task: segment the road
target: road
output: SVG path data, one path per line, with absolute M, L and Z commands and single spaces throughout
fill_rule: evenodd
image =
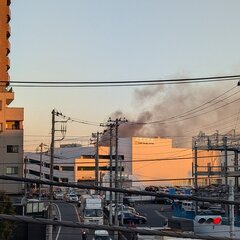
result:
M 149 204 L 138 204 L 134 207 L 140 214 L 147 217 L 147 222 L 148 223 L 139 225 L 136 227 L 149 227 L 154 228 L 163 227 L 166 223 L 167 218 L 172 216 L 170 215 L 172 215 L 171 205 Z M 59 209 L 61 217 L 61 220 L 77 222 L 79 222 L 79 217 L 77 213 L 77 206 L 71 203 L 58 202 L 57 205 Z M 81 233 L 81 229 L 77 228 L 75 228 L 61 227 L 60 229 L 56 229 L 55 231 L 56 235 L 56 240 L 82 240 Z M 92 240 L 93 234 L 93 230 L 90 230 L 88 234 L 87 240 Z
M 139 204 L 135 206 L 136 211 L 137 211 L 142 215 L 146 217 L 147 217 L 147 222 L 148 223 L 139 225 L 139 227 L 152 227 L 150 228 L 163 227 L 166 223 L 167 219 L 171 217 L 172 215 L 171 205 L 152 204 Z
M 77 208 L 74 204 L 70 203 L 59 202 L 57 205 L 60 211 L 60 214 L 61 220 L 66 221 L 68 221 L 79 222 L 79 218 L 77 212 Z M 59 230 L 59 234 L 60 235 L 56 236 L 56 240 L 80 240 L 82 239 L 81 234 L 81 229 L 77 228 L 62 227 L 58 230 L 59 229 L 56 229 L 57 233 Z

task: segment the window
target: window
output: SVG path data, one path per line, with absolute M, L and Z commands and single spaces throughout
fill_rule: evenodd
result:
M 40 173 L 38 171 L 30 170 L 29 169 L 29 174 L 30 174 L 40 177 Z
M 77 171 L 95 171 L 95 166 L 78 166 L 77 169 Z M 107 166 L 99 166 L 99 170 L 106 171 L 108 170 Z
M 18 121 L 7 121 L 6 124 L 6 129 L 12 129 L 10 130 L 16 129 L 20 129 L 20 122 Z
M 19 151 L 19 146 L 17 145 L 7 145 L 7 153 L 18 153 Z
M 32 164 L 40 165 L 40 162 L 37 160 L 29 158 L 29 163 Z
M 68 178 L 61 178 L 61 182 L 68 182 Z
M 6 170 L 6 174 L 9 175 L 18 174 L 18 167 L 7 167 Z
M 62 166 L 62 171 L 74 171 L 74 167 L 72 166 Z

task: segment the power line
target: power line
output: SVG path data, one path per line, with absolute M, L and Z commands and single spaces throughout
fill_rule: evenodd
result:
M 133 80 L 111 81 L 46 81 L 48 82 L 42 81 L 21 81 L 11 80 L 10 85 L 13 87 L 110 87 L 139 86 L 160 85 L 165 84 L 163 85 L 170 84 L 177 84 L 200 83 L 207 83 L 225 81 L 235 81 L 240 79 L 240 75 L 232 75 L 228 76 L 222 76 L 204 77 L 194 78 L 164 79 L 142 80 Z
M 67 221 L 63 221 L 53 220 L 41 218 L 34 218 L 23 216 L 18 215 L 14 215 L 0 214 L 0 219 L 11 221 L 22 222 L 32 223 L 46 225 L 61 226 L 65 227 L 89 229 L 98 230 L 103 230 L 114 231 L 132 233 L 137 233 L 145 235 L 170 236 L 168 237 L 185 238 L 199 239 L 212 240 L 229 240 L 232 238 L 221 237 L 205 236 L 189 233 L 178 233 L 174 231 L 166 230 L 155 230 L 141 229 L 128 227 L 112 226 L 104 225 L 86 224 L 77 222 Z
M 128 194 L 131 195 L 155 196 L 156 197 L 167 197 L 171 199 L 188 200 L 203 202 L 216 203 L 223 204 L 240 205 L 240 201 L 233 201 L 221 199 L 217 199 L 202 197 L 191 196 L 175 195 L 163 193 L 159 193 L 144 191 L 133 190 L 129 190 L 121 188 L 114 188 L 99 186 L 91 186 L 86 184 L 78 183 L 69 183 L 59 182 L 49 181 L 34 179 L 19 177 L 0 175 L 0 179 L 4 180 L 8 180 L 20 182 L 24 182 L 42 184 L 52 186 L 57 186 L 68 187 L 84 189 L 90 189 L 102 191 L 110 191 Z

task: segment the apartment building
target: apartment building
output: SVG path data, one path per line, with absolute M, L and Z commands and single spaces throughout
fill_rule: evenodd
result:
M 5 175 L 23 177 L 23 130 L 24 108 L 14 108 L 9 106 L 14 99 L 14 93 L 12 89 L 13 88 L 9 88 L 9 83 L 10 79 L 8 71 L 10 67 L 10 61 L 8 56 L 10 52 L 10 44 L 9 40 L 10 36 L 10 27 L 9 23 L 11 18 L 10 9 L 11 0 L 1 0 L 0 3 L 0 71 L 0 165 L 1 163 L 0 171 L 0 175 Z M 4 191 L 10 194 L 22 193 L 22 185 L 23 184 L 11 181 L 0 180 L 0 191 Z

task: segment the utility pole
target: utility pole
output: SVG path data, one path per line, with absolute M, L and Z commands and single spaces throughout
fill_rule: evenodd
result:
M 50 155 L 50 177 L 49 175 L 50 182 L 53 182 L 54 178 L 54 173 L 53 175 L 54 167 L 54 155 L 55 141 L 60 141 L 64 139 L 66 131 L 66 127 L 62 126 L 61 129 L 62 130 L 56 130 L 55 128 L 55 124 L 60 122 L 61 123 L 66 123 L 69 119 L 65 121 L 56 121 L 55 118 L 57 116 L 65 118 L 67 117 L 62 114 L 62 113 L 55 111 L 55 109 L 53 109 L 52 112 L 52 125 L 51 136 Z M 48 218 L 52 220 L 53 218 L 53 187 L 54 186 L 50 185 L 50 189 L 49 196 L 50 202 L 49 207 Z M 47 238 L 47 240 L 52 240 L 53 227 L 52 225 L 48 225 Z M 56 131 L 60 131 L 63 135 L 61 139 L 55 140 L 55 133 Z
M 97 132 L 96 135 L 96 147 L 95 162 L 95 186 L 98 186 L 99 180 L 99 132 Z M 96 190 L 97 192 L 99 191 L 97 190 Z
M 228 185 L 228 161 L 227 163 L 228 159 L 228 155 L 227 142 L 227 137 L 225 136 L 223 137 L 224 151 L 224 171 L 223 171 L 225 179 L 225 185 L 226 189 Z M 227 205 L 226 208 L 226 216 L 228 219 L 229 215 L 229 205 Z
M 229 205 L 229 212 L 230 228 L 230 236 L 233 240 L 235 238 L 235 234 L 234 219 L 235 219 L 234 212 L 234 205 Z M 228 200 L 230 201 L 234 201 L 234 189 L 232 181 L 233 180 L 229 180 L 229 196 Z
M 52 126 L 51 137 L 50 154 L 50 181 L 53 182 L 53 178 L 54 160 L 54 152 L 55 134 L 55 118 L 56 112 L 55 114 L 55 109 L 53 109 L 52 114 Z M 54 186 L 50 185 L 50 190 L 49 195 L 50 201 L 49 208 L 48 217 L 51 221 L 53 218 L 53 187 Z M 48 225 L 48 240 L 52 240 L 52 233 L 53 227 L 52 225 Z
M 237 172 L 238 170 L 239 165 L 238 162 L 238 153 L 239 153 L 236 149 L 234 152 L 234 171 Z M 239 185 L 238 176 L 236 176 L 235 179 L 235 189 L 237 190 Z
M 118 131 L 119 123 L 119 119 L 116 119 L 115 122 L 115 136 L 116 134 L 115 139 L 115 188 L 117 188 L 119 187 L 118 182 L 119 184 L 118 179 Z M 114 223 L 117 227 L 119 225 L 118 218 L 118 207 L 119 201 L 118 203 L 119 197 L 119 193 L 117 192 L 115 192 L 115 208 L 114 219 Z
M 115 188 L 119 188 L 119 179 L 120 181 L 122 180 L 118 178 L 119 174 L 119 170 L 118 159 L 119 161 L 118 152 L 118 129 L 121 123 L 124 123 L 128 121 L 125 119 L 117 118 L 114 120 L 113 120 L 110 118 L 109 117 L 108 123 L 108 127 L 110 127 L 110 187 L 112 187 L 112 130 L 114 126 L 115 128 L 115 172 L 115 177 L 114 182 Z M 119 224 L 118 218 L 119 204 L 119 193 L 117 192 L 115 192 L 115 202 L 114 221 L 114 225 L 118 226 Z M 112 212 L 111 205 L 112 201 L 112 194 L 110 191 L 110 219 L 112 219 L 112 215 L 111 217 Z M 114 233 L 114 238 L 115 240 L 118 239 L 118 233 L 116 230 Z M 123 217 L 122 212 L 121 210 L 121 218 Z
M 43 147 L 43 143 L 41 143 L 40 146 L 40 171 L 39 180 L 41 180 L 42 174 L 42 159 Z M 41 200 L 41 184 L 39 184 L 39 200 Z
M 27 164 L 28 160 L 27 156 L 25 156 L 24 161 L 24 176 L 26 179 L 27 175 Z M 25 182 L 24 185 L 24 196 L 27 197 L 27 182 Z
M 197 144 L 195 141 L 194 146 L 194 164 L 195 166 L 194 173 L 195 171 L 194 180 L 195 196 L 197 194 L 198 190 L 198 163 L 197 159 L 198 161 L 197 148 Z M 199 214 L 198 213 L 198 203 L 196 200 L 195 205 L 195 215 Z
M 24 196 L 22 202 L 23 200 L 23 208 L 22 212 L 23 210 L 22 214 L 23 216 L 25 215 L 25 211 L 26 207 L 25 207 L 27 203 L 27 182 L 25 182 L 24 185 Z M 27 156 L 25 156 L 24 161 L 24 176 L 26 179 L 27 175 L 27 164 L 28 160 Z
M 112 151 L 113 147 L 112 144 L 113 132 L 113 128 L 115 123 L 116 122 L 111 120 L 113 119 L 109 118 L 106 124 L 100 124 L 100 126 L 105 127 L 107 127 L 109 130 L 109 187 L 112 188 L 113 186 L 113 156 Z M 112 225 L 113 223 L 113 213 L 112 209 L 113 197 L 113 193 L 110 189 L 109 194 L 109 225 Z
M 40 149 L 40 166 L 39 173 L 40 171 L 39 180 L 43 179 L 42 178 L 42 169 L 43 163 L 42 159 L 43 155 L 43 147 L 48 145 L 45 145 L 47 144 L 42 143 L 39 145 Z M 39 184 L 39 200 L 41 200 L 42 193 L 41 192 L 42 184 Z
M 109 125 L 110 129 L 110 143 L 109 141 L 110 147 L 110 164 L 109 162 L 110 172 L 109 176 L 110 188 L 114 187 L 113 186 L 112 181 L 113 180 L 112 175 L 112 136 L 113 124 L 111 124 Z M 109 205 L 109 223 L 110 225 L 114 224 L 112 222 L 113 218 L 112 209 L 113 193 L 111 190 L 110 192 L 109 195 L 110 193 L 109 200 L 110 200 Z
M 95 186 L 98 186 L 99 184 L 99 136 L 105 133 L 103 132 L 98 132 L 96 133 L 92 133 L 92 137 L 95 138 L 96 138 L 95 147 L 96 145 L 95 161 Z M 96 194 L 98 191 L 99 190 L 96 190 Z

